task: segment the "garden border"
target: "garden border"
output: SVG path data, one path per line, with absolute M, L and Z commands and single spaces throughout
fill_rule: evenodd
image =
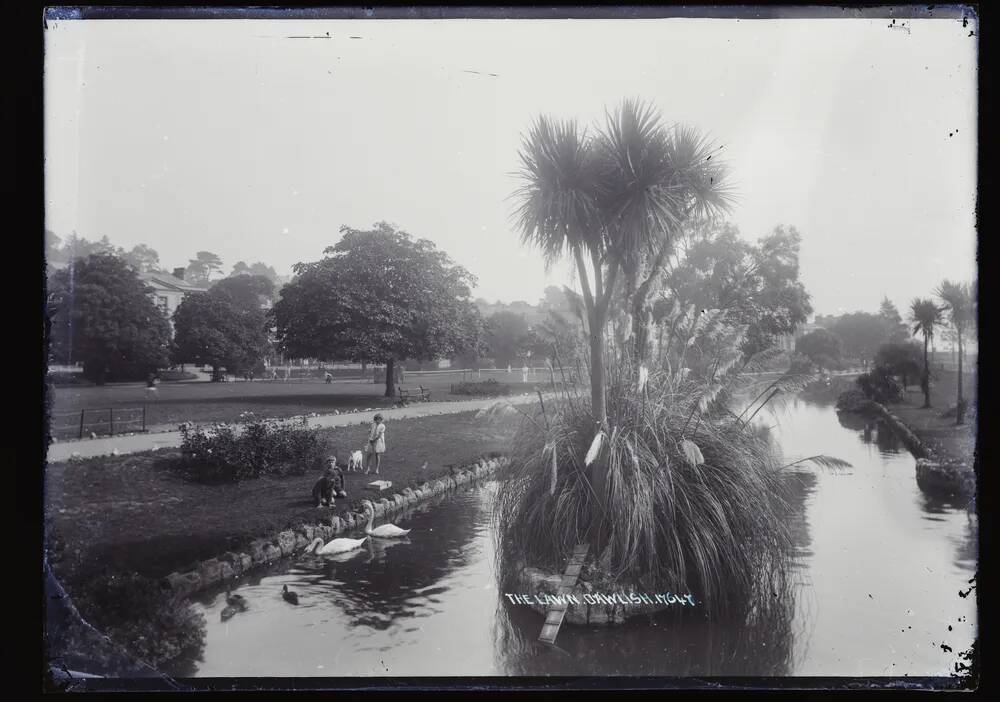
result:
M 235 552 L 231 551 L 202 561 L 193 569 L 183 573 L 174 572 L 161 579 L 161 586 L 179 600 L 242 576 L 258 567 L 272 564 L 284 558 L 298 554 L 317 537 L 327 541 L 336 535 L 360 528 L 366 523 L 366 517 L 360 512 L 348 512 L 345 517 L 333 516 L 330 524 L 306 525 L 297 529 L 284 530 L 269 538 L 254 539 L 243 551 Z M 369 503 L 377 519 L 392 514 L 476 480 L 492 475 L 497 468 L 507 464 L 508 458 L 503 456 L 490 459 L 483 458 L 446 476 L 421 483 L 417 488 L 406 487 L 402 491 L 380 499 L 362 500 L 362 504 Z

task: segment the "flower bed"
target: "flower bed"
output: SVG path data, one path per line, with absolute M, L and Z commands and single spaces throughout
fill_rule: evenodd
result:
M 328 452 L 327 447 L 316 428 L 309 428 L 306 418 L 291 420 L 271 420 L 258 418 L 251 413 L 244 413 L 237 424 L 215 424 L 206 428 L 185 424 L 180 427 L 182 435 L 180 470 L 189 478 L 199 482 L 233 482 L 268 475 L 297 475 L 320 469 Z

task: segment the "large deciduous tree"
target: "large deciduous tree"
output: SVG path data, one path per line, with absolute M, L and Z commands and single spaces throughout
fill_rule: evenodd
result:
M 895 341 L 885 344 L 879 348 L 875 356 L 875 365 L 886 369 L 894 375 L 899 376 L 904 389 L 907 387 L 907 378 L 914 378 L 918 376 L 922 367 L 922 359 L 921 350 L 918 344 L 907 340 L 908 341 Z
M 120 258 L 112 254 L 98 253 L 72 262 L 70 266 L 53 274 L 49 283 L 49 300 L 51 356 L 56 363 L 83 362 L 84 376 L 100 385 L 110 379 L 138 378 L 169 363 L 170 327 L 149 297 L 149 288 L 142 283 L 135 271 Z
M 507 310 L 502 310 L 492 314 L 485 320 L 487 333 L 487 345 L 497 367 L 502 367 L 518 362 L 529 348 L 531 339 L 529 325 L 524 315 Z
M 808 294 L 799 279 L 799 256 L 800 236 L 794 227 L 779 226 L 755 245 L 744 240 L 732 223 L 697 222 L 685 231 L 682 248 L 673 261 L 668 259 L 661 298 L 654 310 L 654 321 L 668 314 L 675 302 L 682 308 L 721 309 L 732 324 L 746 325 L 747 332 L 741 349 L 747 357 L 771 347 L 778 336 L 792 333 L 812 312 Z
M 404 359 L 427 360 L 456 355 L 476 343 L 472 336 L 479 313 L 469 299 L 474 277 L 428 241 L 415 238 L 383 221 L 367 231 L 341 227 L 342 239 L 335 245 L 324 250 L 325 257 L 317 262 L 295 264 L 296 277 L 283 288 L 273 311 L 279 336 L 288 354 L 325 360 L 346 359 L 387 364 L 385 396 L 395 397 L 395 364 Z
M 796 342 L 795 351 L 809 358 L 812 363 L 821 370 L 832 370 L 838 368 L 841 362 L 842 350 L 842 342 L 836 334 L 823 329 L 818 329 L 802 336 Z
M 252 370 L 264 357 L 268 350 L 268 319 L 261 307 L 261 299 L 273 293 L 273 284 L 265 278 L 258 276 L 240 276 L 219 281 L 204 293 L 194 293 L 186 296 L 174 314 L 175 340 L 174 358 L 177 363 L 195 363 L 213 366 L 213 378 L 217 380 L 221 367 L 237 374 Z

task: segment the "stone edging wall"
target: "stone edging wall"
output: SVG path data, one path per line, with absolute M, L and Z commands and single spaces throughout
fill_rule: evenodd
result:
M 966 496 L 973 495 L 976 490 L 976 479 L 974 471 L 964 460 L 955 458 L 938 459 L 904 422 L 879 403 L 871 401 L 861 410 L 868 410 L 876 414 L 887 423 L 917 460 L 915 469 L 918 485 L 923 489 L 933 492 L 943 492 Z
M 228 552 L 218 557 L 202 561 L 197 568 L 184 573 L 174 572 L 164 578 L 162 584 L 174 597 L 183 598 L 245 574 L 257 567 L 272 563 L 300 552 L 317 537 L 326 542 L 337 536 L 365 526 L 367 519 L 362 513 L 349 512 L 344 517 L 333 516 L 330 524 L 308 525 L 299 529 L 282 531 L 270 539 L 255 539 L 242 552 Z M 472 465 L 458 470 L 452 475 L 425 482 L 414 489 L 409 487 L 388 497 L 363 501 L 372 505 L 376 519 L 389 515 L 478 479 L 489 476 L 499 467 L 506 464 L 509 459 L 502 457 L 491 459 L 483 459 Z

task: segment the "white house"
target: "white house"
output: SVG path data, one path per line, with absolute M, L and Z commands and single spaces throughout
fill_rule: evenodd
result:
M 148 286 L 153 289 L 150 296 L 156 306 L 172 324 L 172 317 L 185 295 L 195 292 L 207 292 L 207 287 L 196 285 L 183 280 L 184 268 L 176 268 L 173 274 L 161 272 L 145 272 L 139 274 L 140 279 Z

